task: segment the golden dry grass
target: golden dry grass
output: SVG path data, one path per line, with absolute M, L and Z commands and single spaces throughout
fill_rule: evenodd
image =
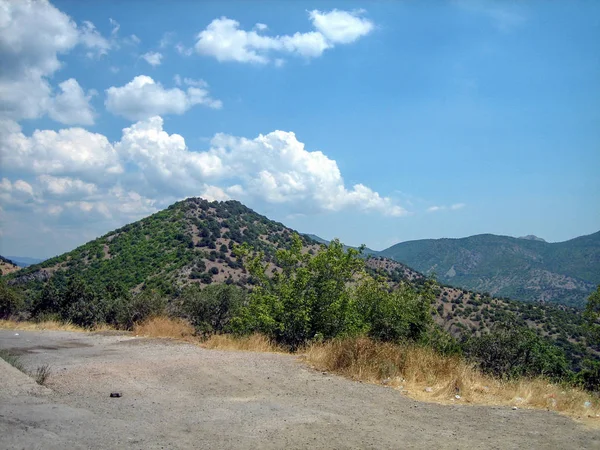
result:
M 283 352 L 284 350 L 278 346 L 265 336 L 260 334 L 254 334 L 247 336 L 239 337 L 226 334 L 220 335 L 212 335 L 200 345 L 208 349 L 230 350 L 260 352 Z
M 184 339 L 188 340 L 193 337 L 195 331 L 191 324 L 183 319 L 161 316 L 151 318 L 141 323 L 134 325 L 133 333 L 140 336 L 151 337 L 171 338 L 178 339 Z
M 52 321 L 43 321 L 39 322 L 6 320 L 0 320 L 0 329 L 11 329 L 29 331 L 37 330 L 68 331 L 79 332 L 90 331 L 68 322 Z
M 326 370 L 357 380 L 388 385 L 399 390 L 417 400 L 445 403 L 462 403 L 515 406 L 521 408 L 548 409 L 576 417 L 591 419 L 593 423 L 600 426 L 600 399 L 582 390 L 551 383 L 542 378 L 524 379 L 517 381 L 502 381 L 485 375 L 459 357 L 449 357 L 443 356 L 428 348 L 408 345 L 404 346 L 377 342 L 361 337 L 316 344 L 306 348 L 304 357 L 308 363 L 320 370 Z

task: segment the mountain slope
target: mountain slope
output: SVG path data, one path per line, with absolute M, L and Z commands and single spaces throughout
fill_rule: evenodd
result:
M 588 236 L 584 236 L 560 243 L 549 243 L 535 239 L 516 238 L 487 234 L 458 239 L 419 240 L 400 243 L 382 251 L 380 255 L 402 262 L 426 274 L 434 273 L 440 282 L 459 287 L 527 301 L 540 301 L 582 307 L 590 294 L 600 282 L 600 231 Z

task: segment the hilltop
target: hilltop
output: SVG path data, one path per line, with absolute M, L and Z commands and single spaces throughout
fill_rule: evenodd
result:
M 486 234 L 457 239 L 431 239 L 402 242 L 382 251 L 377 254 L 404 263 L 426 274 L 434 274 L 440 282 L 462 288 L 520 300 L 562 304 L 581 308 L 590 294 L 600 282 L 600 231 L 593 234 L 558 243 L 549 243 L 532 235 L 521 238 Z

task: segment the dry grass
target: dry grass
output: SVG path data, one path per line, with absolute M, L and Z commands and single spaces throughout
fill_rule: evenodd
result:
M 134 334 L 147 337 L 155 337 L 181 339 L 188 340 L 193 337 L 195 330 L 187 321 L 181 319 L 162 316 L 151 318 L 141 323 L 134 325 L 133 332 Z
M 56 321 L 43 321 L 39 322 L 6 320 L 0 320 L 0 329 L 9 329 L 29 331 L 51 330 L 54 331 L 68 331 L 79 332 L 90 331 L 71 323 Z
M 389 385 L 418 400 L 445 403 L 464 403 L 515 406 L 521 408 L 535 408 L 552 410 L 576 417 L 591 418 L 593 423 L 600 426 L 600 399 L 581 390 L 552 383 L 540 378 L 509 382 L 501 381 L 485 375 L 458 357 L 444 357 L 429 349 L 416 346 L 402 346 L 393 344 L 376 342 L 366 338 L 353 338 L 312 345 L 305 350 L 305 360 L 316 368 L 337 373 L 356 380 Z
M 284 352 L 284 350 L 265 336 L 260 334 L 254 334 L 247 336 L 241 337 L 225 334 L 220 335 L 212 335 L 207 340 L 202 343 L 202 346 L 209 349 L 230 350 L 261 352 Z

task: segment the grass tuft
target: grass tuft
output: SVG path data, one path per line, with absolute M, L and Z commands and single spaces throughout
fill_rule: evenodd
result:
M 37 367 L 36 371 L 32 375 L 37 384 L 41 385 L 45 385 L 47 381 L 51 374 L 51 369 L 50 365 L 46 364 Z
M 2 349 L 0 349 L 0 359 L 4 360 L 11 365 L 21 371 L 25 373 L 25 369 L 19 357 L 19 356 L 13 354 L 6 350 Z
M 27 321 L 0 320 L 0 329 L 9 329 L 29 331 L 40 331 L 44 330 L 61 331 L 68 331 L 79 332 L 88 331 L 83 328 L 68 322 L 63 322 L 52 320 L 43 321 L 39 322 Z

